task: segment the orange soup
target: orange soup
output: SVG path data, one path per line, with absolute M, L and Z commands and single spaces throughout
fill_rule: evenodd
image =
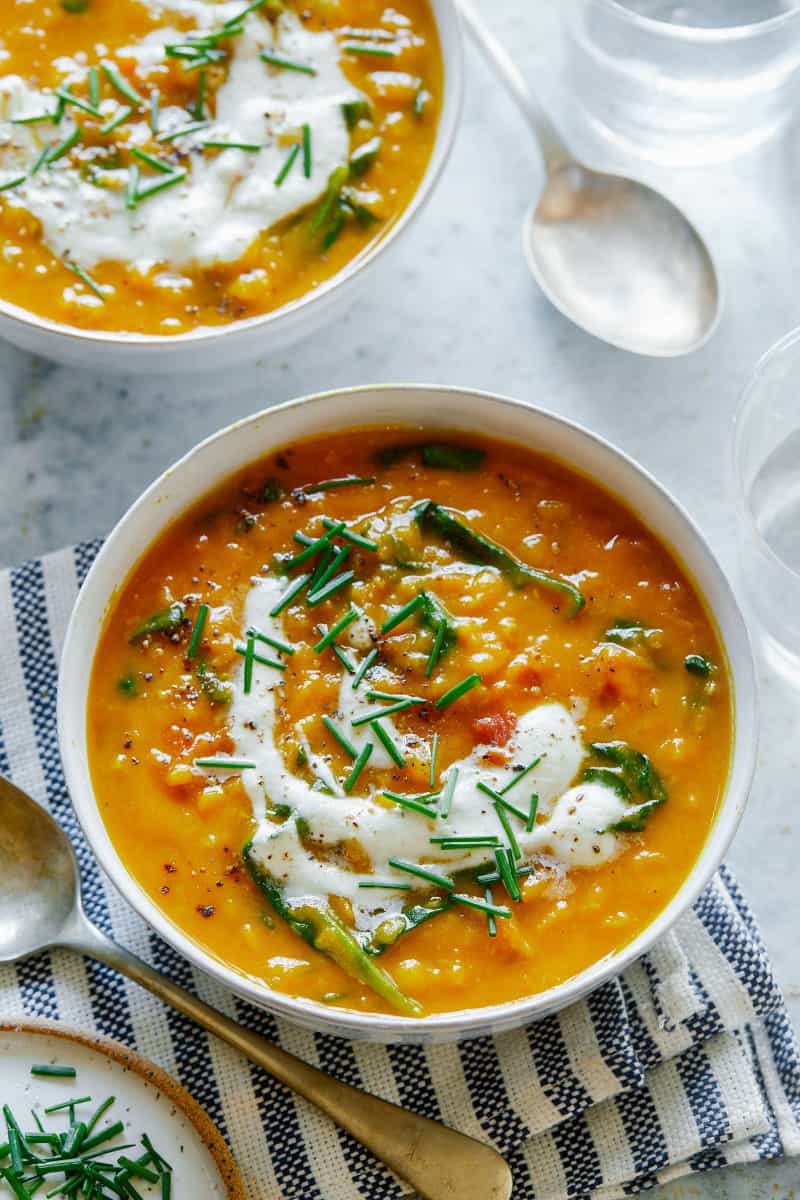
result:
M 704 843 L 726 785 L 731 737 L 731 701 L 724 653 L 701 599 L 672 554 L 617 499 L 564 465 L 515 446 L 468 435 L 445 439 L 418 429 L 364 429 L 289 445 L 225 483 L 166 530 L 121 587 L 103 631 L 93 669 L 87 718 L 91 768 L 100 810 L 120 857 L 145 891 L 179 928 L 232 969 L 282 992 L 352 1009 L 412 1015 L 474 1008 L 524 997 L 556 985 L 623 947 L 648 925 L 680 887 Z
M 89 329 L 170 335 L 247 318 L 279 308 L 322 285 L 381 238 L 407 207 L 425 171 L 433 146 L 442 97 L 443 71 L 435 22 L 427 0 L 397 0 L 390 8 L 378 0 L 32 0 L 7 0 L 0 32 L 0 241 L 0 297 L 50 319 Z

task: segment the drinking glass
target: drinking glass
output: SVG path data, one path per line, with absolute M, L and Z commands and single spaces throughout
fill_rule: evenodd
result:
M 664 163 L 697 165 L 729 158 L 761 142 L 778 129 L 792 113 L 800 86 L 800 0 L 562 0 L 566 79 L 571 92 L 594 128 L 628 151 Z
M 741 570 L 747 599 L 762 628 L 764 653 L 771 665 L 800 685 L 800 330 L 796 330 L 779 342 L 760 359 L 744 391 L 734 418 L 732 440 L 732 474 Z

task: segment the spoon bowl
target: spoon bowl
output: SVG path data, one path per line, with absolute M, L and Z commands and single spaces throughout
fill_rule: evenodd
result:
M 464 1200 L 510 1200 L 512 1181 L 508 1165 L 494 1149 L 474 1139 L 337 1080 L 242 1027 L 150 967 L 91 924 L 82 909 L 78 863 L 66 833 L 32 798 L 0 775 L 0 962 L 13 962 L 56 945 L 83 953 L 115 968 L 235 1048 L 326 1113 L 410 1184 L 422 1200 L 447 1200 L 456 1193 Z
M 552 168 L 540 199 L 532 205 L 523 222 L 523 245 L 529 268 L 554 306 L 596 336 L 619 348 L 658 357 L 677 356 L 697 349 L 712 335 L 720 316 L 720 290 L 712 258 L 700 236 L 681 211 L 665 197 L 642 183 L 624 177 L 597 172 L 573 160 Z
M 62 940 L 80 903 L 78 868 L 72 848 L 65 834 L 44 809 L 33 803 L 27 795 L 0 776 L 0 953 L 0 962 L 10 962 L 48 948 Z

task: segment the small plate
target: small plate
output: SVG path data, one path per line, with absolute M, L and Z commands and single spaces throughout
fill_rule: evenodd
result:
M 143 1132 L 173 1165 L 172 1200 L 247 1200 L 238 1168 L 217 1128 L 190 1095 L 157 1065 L 119 1043 L 100 1035 L 83 1033 L 57 1023 L 26 1020 L 0 1023 L 0 1099 L 16 1115 L 28 1117 L 33 1108 L 48 1130 L 57 1132 L 66 1127 L 66 1113 L 43 1116 L 44 1108 L 70 1098 L 90 1095 L 94 1102 L 84 1107 L 89 1114 L 109 1095 L 116 1100 L 100 1120 L 98 1128 L 122 1120 L 126 1131 L 108 1143 L 112 1152 L 115 1144 L 138 1143 Z M 33 1063 L 76 1067 L 76 1079 L 38 1077 L 30 1075 Z M 160 1190 L 139 1179 L 135 1184 L 144 1198 L 160 1196 Z M 0 1180 L 0 1198 L 11 1194 Z M 135 1158 L 140 1151 L 130 1150 L 128 1154 Z M 32 1123 L 29 1118 L 23 1127 L 27 1129 Z

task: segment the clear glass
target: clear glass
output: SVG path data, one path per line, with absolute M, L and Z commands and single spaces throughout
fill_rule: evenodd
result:
M 570 92 L 595 129 L 628 152 L 669 164 L 700 164 L 727 159 L 753 147 L 778 130 L 791 115 L 800 90 L 800 0 L 591 0 L 562 0 L 566 79 Z
M 742 397 L 734 419 L 732 439 L 732 476 L 737 518 L 737 534 L 743 583 L 752 610 L 762 627 L 764 652 L 771 665 L 800 685 L 800 329 L 781 340 L 759 361 Z

